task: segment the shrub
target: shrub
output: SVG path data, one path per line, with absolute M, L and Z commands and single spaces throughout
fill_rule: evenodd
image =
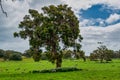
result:
M 22 60 L 22 56 L 20 54 L 14 53 L 10 55 L 9 60 L 21 61 Z

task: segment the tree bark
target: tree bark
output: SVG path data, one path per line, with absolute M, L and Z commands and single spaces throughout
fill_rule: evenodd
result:
M 34 51 L 33 58 L 35 62 L 39 62 L 40 60 L 40 56 L 39 47 L 37 45 L 34 49 Z
M 59 56 L 56 60 L 56 68 L 60 68 L 62 64 L 62 58 L 60 57 Z
M 56 43 L 52 42 L 54 43 L 52 47 L 52 53 L 54 54 L 52 54 L 56 62 L 56 68 L 60 68 L 62 63 L 62 58 L 57 52 L 56 47 Z
M 100 61 L 102 64 L 103 60 L 103 59 L 101 59 Z
M 84 61 L 85 62 L 86 62 L 86 58 L 84 57 L 82 57 Z

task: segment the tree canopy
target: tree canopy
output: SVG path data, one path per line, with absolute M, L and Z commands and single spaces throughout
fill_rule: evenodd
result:
M 97 47 L 99 48 L 95 50 L 90 54 L 90 58 L 91 60 L 95 60 L 99 59 L 102 64 L 103 60 L 106 60 L 106 62 L 109 61 L 111 61 L 112 56 L 114 52 L 114 51 L 109 49 L 104 45 L 99 46 L 101 47 Z
M 16 37 L 21 37 L 23 39 L 29 39 L 29 43 L 31 48 L 32 49 L 36 60 L 36 57 L 41 58 L 39 57 L 38 57 L 42 51 L 42 49 L 40 48 L 44 47 L 46 51 L 48 51 L 53 62 L 56 62 L 56 67 L 61 67 L 62 59 L 62 50 L 65 49 L 72 47 L 77 50 L 81 48 L 81 47 L 80 43 L 83 38 L 81 37 L 79 27 L 79 21 L 72 10 L 71 11 L 71 7 L 69 7 L 66 5 L 59 5 L 55 6 L 53 5 L 49 5 L 51 6 L 46 6 L 42 8 L 43 13 L 39 13 L 37 10 L 29 9 L 29 15 L 24 15 L 26 16 L 22 19 L 24 20 L 20 22 L 19 27 L 21 30 L 19 32 L 15 32 L 14 35 Z M 39 60 L 38 58 L 37 62 Z

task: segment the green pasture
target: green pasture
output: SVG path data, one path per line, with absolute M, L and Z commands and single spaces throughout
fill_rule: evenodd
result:
M 50 69 L 55 68 L 55 64 L 53 64 L 47 61 L 34 62 L 32 59 L 25 59 L 22 61 L 0 61 L 0 80 L 120 80 L 120 60 L 117 59 L 112 61 L 113 62 L 107 63 L 102 63 L 86 60 L 88 61 L 84 62 L 81 60 L 63 60 L 62 68 L 63 67 L 76 67 L 82 69 L 82 71 L 65 72 L 49 73 L 31 73 L 29 72 L 33 70 L 37 70 Z

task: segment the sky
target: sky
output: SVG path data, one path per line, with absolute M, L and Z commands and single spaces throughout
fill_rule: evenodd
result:
M 56 5 L 62 4 L 66 4 L 71 7 L 75 14 L 77 16 L 80 23 L 79 24 L 80 33 L 84 39 L 83 39 L 81 43 L 82 45 L 82 50 L 84 50 L 87 56 L 88 55 L 94 50 L 98 48 L 97 47 L 101 45 L 101 44 L 98 44 L 98 42 L 102 42 L 103 45 L 106 45 L 109 49 L 118 50 L 120 49 L 120 5 L 120 1 L 118 0 L 17 0 L 14 2 L 13 2 L 10 0 L 3 0 L 3 7 L 8 14 L 8 17 L 7 17 L 0 11 L 0 49 L 9 50 L 13 50 L 23 52 L 28 49 L 29 49 L 29 44 L 28 40 L 23 40 L 19 38 L 14 38 L 13 35 L 14 32 L 19 31 L 18 26 L 21 20 L 22 21 L 24 16 L 27 14 L 29 9 L 35 9 L 39 11 L 40 12 L 42 12 L 41 9 L 43 6 Z

